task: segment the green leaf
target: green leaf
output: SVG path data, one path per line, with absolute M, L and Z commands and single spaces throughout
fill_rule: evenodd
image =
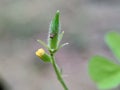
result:
M 59 45 L 63 37 L 64 33 L 64 31 L 62 31 L 59 36 L 59 38 L 58 45 Z
M 58 50 L 65 46 L 69 44 L 70 43 L 65 43 L 60 46 L 59 47 L 57 50 Z
M 116 87 L 117 86 L 120 84 L 120 66 L 108 60 L 108 59 L 101 56 L 96 56 L 92 57 L 88 64 L 88 67 L 89 73 L 92 79 L 97 85 L 100 90 L 104 90 Z
M 120 34 L 119 34 L 115 32 L 111 32 L 107 34 L 105 38 L 105 40 L 107 44 L 112 51 L 116 57 L 117 58 L 120 60 Z
M 49 30 L 48 43 L 49 48 L 52 49 L 56 50 L 58 46 L 59 38 L 60 29 L 60 25 L 59 22 L 60 24 L 59 20 L 60 14 L 58 10 L 55 15 L 50 24 Z
M 49 50 L 49 47 L 41 40 L 36 40 L 47 49 Z
M 60 25 L 59 20 L 60 14 L 59 10 L 57 10 L 55 15 L 52 20 L 50 24 L 49 33 L 56 33 L 60 32 L 59 29 L 60 26 L 59 23 Z

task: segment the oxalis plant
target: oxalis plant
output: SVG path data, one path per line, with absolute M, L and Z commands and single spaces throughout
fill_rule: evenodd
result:
M 64 81 L 62 77 L 62 73 L 57 64 L 55 58 L 55 53 L 64 46 L 68 44 L 69 43 L 65 43 L 61 45 L 60 44 L 60 40 L 61 42 L 64 32 L 63 30 L 61 33 L 60 26 L 60 19 L 59 21 L 60 14 L 58 9 L 55 15 L 50 24 L 48 36 L 48 44 L 46 44 L 41 40 L 37 40 L 40 44 L 44 46 L 44 48 L 46 48 L 48 50 L 49 54 L 47 54 L 43 48 L 41 48 L 36 51 L 36 55 L 43 61 L 47 63 L 51 63 L 53 67 L 56 74 L 58 80 L 61 84 L 64 89 L 64 90 L 68 90 L 68 88 Z
M 109 59 L 105 57 L 97 55 L 95 56 L 93 56 L 90 60 L 88 64 L 88 70 L 91 77 L 93 81 L 97 84 L 98 88 L 98 89 L 102 90 L 106 90 L 111 89 L 117 87 L 120 83 L 120 63 L 115 63 Z M 117 60 L 120 62 L 120 34 L 119 34 L 115 32 L 109 32 L 105 37 L 105 41 L 107 45 L 113 53 Z

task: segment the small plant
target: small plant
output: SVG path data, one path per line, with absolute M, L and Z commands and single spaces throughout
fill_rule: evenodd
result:
M 93 56 L 90 60 L 88 64 L 89 73 L 92 79 L 97 85 L 100 90 L 104 90 L 116 87 L 117 86 L 120 84 L 120 65 L 119 63 L 117 64 L 102 56 L 96 55 L 97 56 Z M 112 32 L 108 33 L 105 37 L 105 41 L 108 46 L 111 50 L 119 62 L 120 58 L 120 34 L 119 34 L 115 32 Z
M 48 36 L 48 44 L 46 45 L 42 40 L 38 40 L 38 42 L 44 46 L 49 52 L 49 54 L 46 53 L 44 49 L 41 49 L 43 48 L 37 50 L 36 53 L 36 54 L 39 58 L 45 62 L 51 63 L 57 76 L 57 78 L 61 84 L 63 86 L 64 90 L 68 90 L 68 88 L 65 83 L 62 77 L 62 73 L 57 64 L 55 58 L 55 54 L 59 49 L 68 44 L 69 43 L 67 43 L 60 45 L 60 42 L 62 39 L 64 32 L 61 32 L 60 29 L 60 23 L 59 18 L 60 14 L 58 10 L 55 15 L 50 24 Z

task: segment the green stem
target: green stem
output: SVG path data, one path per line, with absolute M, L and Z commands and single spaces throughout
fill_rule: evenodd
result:
M 63 86 L 64 90 L 68 90 L 68 89 L 63 79 L 60 71 L 56 63 L 54 58 L 54 54 L 52 52 L 51 54 L 52 64 L 57 77 L 57 78 L 61 84 Z

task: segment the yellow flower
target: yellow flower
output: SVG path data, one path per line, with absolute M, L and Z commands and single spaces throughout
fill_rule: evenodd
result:
M 40 48 L 42 49 L 38 49 L 36 52 L 36 54 L 38 57 L 42 57 L 45 53 L 44 49 Z
M 51 58 L 50 57 L 47 53 L 45 53 L 44 49 L 40 48 L 42 49 L 38 49 L 36 52 L 36 56 L 37 56 L 42 60 L 45 62 L 51 62 Z

